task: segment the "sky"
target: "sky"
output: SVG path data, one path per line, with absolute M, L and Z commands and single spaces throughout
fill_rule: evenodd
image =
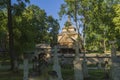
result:
M 64 16 L 62 19 L 62 20 L 59 20 L 59 17 L 58 13 L 60 10 L 61 3 L 62 5 L 64 2 L 64 0 L 30 0 L 30 4 L 33 4 L 38 6 L 42 9 L 44 9 L 48 16 L 50 15 L 54 17 L 56 19 L 58 19 L 59 21 L 60 26 L 60 30 L 63 26 L 64 28 L 64 24 L 67 18 L 66 17 L 68 16 Z

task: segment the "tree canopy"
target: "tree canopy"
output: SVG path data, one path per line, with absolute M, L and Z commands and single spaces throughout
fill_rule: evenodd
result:
M 119 30 L 119 17 L 117 16 L 120 16 L 119 13 L 119 0 L 111 0 L 107 1 L 103 0 L 64 0 L 65 3 L 61 5 L 61 8 L 59 14 L 61 19 L 63 15 L 67 15 L 69 14 L 74 21 L 77 22 L 77 27 L 83 29 L 83 39 L 85 43 L 87 50 L 98 50 L 103 52 L 104 51 L 109 50 L 109 41 L 114 40 L 120 39 L 119 38 L 117 33 L 120 31 Z M 82 22 L 82 24 L 78 24 L 81 22 Z M 118 32 L 116 33 L 115 33 L 116 31 Z M 118 43 L 117 45 L 119 46 Z
M 14 65 L 14 59 L 20 57 L 18 56 L 22 54 L 26 51 L 31 51 L 35 50 L 35 44 L 44 43 L 52 44 L 56 44 L 57 42 L 57 36 L 59 29 L 59 25 L 58 21 L 51 16 L 48 16 L 46 12 L 42 9 L 37 6 L 33 5 L 30 5 L 26 7 L 25 1 L 29 2 L 29 0 L 21 1 L 23 0 L 17 0 L 19 1 L 11 6 L 7 7 L 6 8 L 7 2 L 3 1 L 0 2 L 1 3 L 2 3 L 0 7 L 0 18 L 1 16 L 0 24 L 1 22 L 0 29 L 0 49 L 6 48 L 4 49 L 9 50 L 14 50 L 11 52 L 9 52 L 12 57 L 11 59 Z M 8 14 L 9 9 L 7 12 L 7 10 L 8 8 L 11 9 L 11 14 Z M 11 33 L 10 31 L 12 31 L 12 37 L 12 39 L 10 35 Z M 9 46 L 10 44 L 10 49 L 9 49 L 8 45 Z M 8 17 L 9 15 L 9 19 L 7 19 Z M 7 26 L 8 24 L 8 28 Z M 12 40 L 12 44 L 11 42 Z M 13 53 L 14 51 L 14 55 Z

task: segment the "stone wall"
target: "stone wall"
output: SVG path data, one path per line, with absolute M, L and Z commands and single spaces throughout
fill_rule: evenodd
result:
M 106 61 L 108 61 L 108 63 L 111 63 L 111 58 L 110 60 L 111 56 L 110 54 L 86 54 L 87 64 L 96 64 L 100 62 L 103 63 Z M 76 55 L 72 54 L 65 54 L 61 56 L 59 54 L 59 59 L 61 63 L 66 64 L 72 64 L 74 59 L 74 56 Z M 83 54 L 80 54 L 80 58 L 82 61 L 83 57 Z

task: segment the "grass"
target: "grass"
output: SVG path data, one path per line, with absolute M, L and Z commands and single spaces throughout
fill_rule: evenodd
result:
M 12 72 L 8 70 L 0 70 L 0 80 L 22 80 L 23 79 L 22 76 L 23 76 L 21 71 L 17 72 Z
M 103 80 L 104 76 L 104 72 L 101 70 L 89 70 L 89 74 L 90 76 L 89 80 Z
M 23 71 L 21 71 L 17 72 L 17 73 L 6 70 L 0 70 L 0 80 L 23 80 Z M 70 65 L 66 65 L 63 67 L 62 67 L 61 71 L 62 69 L 62 74 L 63 80 L 74 80 L 74 70 L 72 65 L 70 68 Z M 83 79 L 86 80 L 103 80 L 104 76 L 104 74 L 103 70 L 89 70 L 89 75 L 91 76 L 87 79 Z M 49 69 L 53 68 L 51 66 L 50 65 Z
M 0 70 L 0 80 L 22 80 L 23 78 L 22 71 L 17 72 L 17 73 L 5 70 Z M 104 76 L 104 73 L 100 70 L 89 70 L 89 75 L 90 75 L 89 79 L 84 79 L 87 80 L 103 80 Z M 73 69 L 69 70 L 71 69 L 62 69 L 62 72 L 63 80 L 74 80 L 74 70 Z
M 90 70 L 88 71 L 90 76 L 90 77 L 83 80 L 103 80 L 104 76 L 105 76 L 103 70 Z M 74 80 L 74 71 L 73 66 L 69 67 L 67 66 L 69 65 L 65 66 L 66 67 L 62 68 L 62 72 L 63 80 Z
M 63 80 L 74 80 L 74 70 L 73 69 L 69 70 L 71 69 L 62 69 L 62 74 Z

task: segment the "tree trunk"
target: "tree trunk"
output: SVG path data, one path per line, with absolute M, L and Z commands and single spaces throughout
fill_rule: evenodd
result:
M 11 70 L 14 70 L 14 65 L 15 67 L 14 62 L 15 58 L 14 51 L 14 47 L 13 34 L 13 30 L 12 23 L 12 19 L 11 6 L 11 0 L 8 0 L 8 6 L 7 4 L 8 10 L 8 25 L 9 39 L 9 50 L 10 58 L 11 66 Z
M 106 53 L 106 42 L 104 38 L 103 45 L 104 49 L 104 53 Z

